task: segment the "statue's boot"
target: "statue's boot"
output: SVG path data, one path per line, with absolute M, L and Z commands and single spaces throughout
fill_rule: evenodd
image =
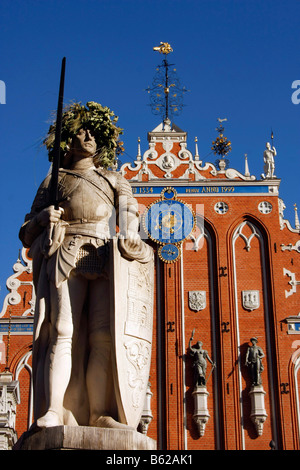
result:
M 93 425 L 96 427 L 107 428 L 130 430 L 135 430 L 134 428 L 122 423 L 120 423 L 113 419 L 112 417 L 108 416 L 100 416 L 95 422 Z
M 36 423 L 37 427 L 42 428 L 58 426 L 63 424 L 63 423 L 59 415 L 55 411 L 49 410 L 45 415 L 38 419 Z

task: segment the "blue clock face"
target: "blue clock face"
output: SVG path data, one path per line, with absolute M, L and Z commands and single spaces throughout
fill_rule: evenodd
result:
M 156 202 L 149 207 L 144 216 L 144 226 L 150 238 L 159 243 L 167 244 L 168 243 L 179 243 L 186 239 L 190 234 L 194 228 L 195 221 L 193 212 L 188 206 L 181 201 L 175 199 L 169 200 L 165 199 Z
M 168 244 L 161 246 L 159 249 L 159 256 L 164 262 L 168 263 L 172 263 L 176 261 L 180 256 L 180 248 L 177 246 L 173 244 Z

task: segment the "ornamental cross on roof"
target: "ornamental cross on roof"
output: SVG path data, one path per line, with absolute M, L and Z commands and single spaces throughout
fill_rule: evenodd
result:
M 183 102 L 183 95 L 188 91 L 186 87 L 182 87 L 177 75 L 175 68 L 172 68 L 175 64 L 170 64 L 167 59 L 167 55 L 174 51 L 170 45 L 170 44 L 161 42 L 159 46 L 154 47 L 153 50 L 162 53 L 164 57 L 162 64 L 157 66 L 156 73 L 152 83 L 152 87 L 148 87 L 146 90 L 150 95 L 150 106 L 154 114 L 162 116 L 163 122 L 175 116 L 180 114 L 184 105 Z

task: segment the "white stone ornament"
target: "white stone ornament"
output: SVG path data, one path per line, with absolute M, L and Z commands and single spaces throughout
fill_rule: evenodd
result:
M 259 203 L 258 207 L 259 211 L 263 214 L 267 214 L 271 213 L 272 209 L 272 204 L 270 202 L 266 201 L 263 201 Z
M 221 201 L 217 203 L 216 203 L 214 208 L 216 213 L 221 214 L 226 214 L 224 213 L 228 212 L 229 207 L 227 203 Z
M 287 275 L 290 279 L 291 280 L 287 283 L 291 286 L 291 289 L 289 290 L 285 290 L 285 296 L 286 298 L 296 293 L 297 289 L 297 285 L 300 285 L 300 281 L 298 280 L 296 280 L 296 274 L 284 268 L 283 269 L 283 273 L 285 277 Z
M 261 436 L 263 433 L 263 426 L 268 416 L 265 408 L 264 397 L 266 393 L 261 385 L 257 385 L 252 387 L 249 393 L 251 400 L 251 412 L 250 417 L 255 427 L 258 436 Z
M 206 291 L 189 291 L 189 307 L 191 310 L 198 311 L 205 309 L 206 305 Z
M 194 409 L 193 420 L 195 421 L 198 431 L 200 437 L 204 436 L 205 430 L 206 425 L 210 417 L 208 408 L 207 401 L 209 394 L 205 385 L 200 387 L 196 387 L 192 394 L 194 398 Z
M 259 291 L 257 290 L 245 290 L 243 291 L 242 292 L 242 302 L 243 308 L 247 310 L 252 311 L 260 307 L 260 302 Z

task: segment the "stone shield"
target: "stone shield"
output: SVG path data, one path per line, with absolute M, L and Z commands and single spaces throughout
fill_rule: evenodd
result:
M 149 377 L 151 356 L 153 321 L 153 289 L 154 267 L 153 260 L 143 263 L 135 260 L 129 261 L 122 257 L 119 251 L 117 239 L 113 238 L 111 245 L 111 268 L 113 268 L 113 276 L 111 272 L 111 293 L 112 297 L 111 308 L 111 330 L 115 360 L 114 365 L 114 380 L 118 409 L 119 421 L 135 428 L 138 426 L 143 408 Z
M 203 310 L 206 306 L 206 291 L 189 291 L 188 296 L 189 294 L 189 307 L 191 310 L 198 311 Z
M 260 304 L 259 291 L 257 290 L 245 290 L 243 291 L 242 292 L 242 302 L 244 309 L 249 310 L 251 311 L 256 309 L 259 308 Z

